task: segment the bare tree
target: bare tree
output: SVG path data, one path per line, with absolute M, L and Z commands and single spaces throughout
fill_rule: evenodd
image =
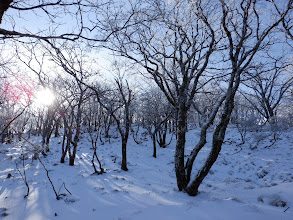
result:
M 56 115 L 56 110 L 52 108 L 54 108 L 54 106 L 48 106 L 48 107 L 42 129 L 42 141 L 43 153 L 51 151 L 50 150 L 49 144 L 50 142 L 51 136 L 53 132 L 54 128 L 54 122 Z
M 271 44 L 269 36 L 272 32 L 280 23 L 290 10 L 291 5 L 286 6 L 280 18 L 265 26 L 261 26 L 263 19 L 267 19 L 265 15 L 259 12 L 259 7 L 265 7 L 262 5 L 258 5 L 258 2 L 252 1 L 235 1 L 234 4 L 228 4 L 223 0 L 221 0 L 222 14 L 221 24 L 226 37 L 228 47 L 227 50 L 227 57 L 230 63 L 230 71 L 228 78 L 222 112 L 219 121 L 216 125 L 213 133 L 212 148 L 210 153 L 203 167 L 198 172 L 196 176 L 186 189 L 187 192 L 191 195 L 196 195 L 198 192 L 198 187 L 208 173 L 211 167 L 217 159 L 218 156 L 225 137 L 226 130 L 229 123 L 234 106 L 234 100 L 241 81 L 241 76 L 250 69 L 252 63 L 255 59 L 257 53 Z M 198 148 L 200 148 L 200 143 L 193 151 L 188 159 L 193 160 L 197 153 Z M 190 179 L 190 173 L 192 168 L 187 160 L 187 179 Z M 272 4 L 268 3 L 267 4 L 268 9 L 272 8 Z M 205 139 L 201 134 L 201 139 Z M 238 10 L 235 8 L 241 8 Z
M 166 140 L 167 126 L 168 120 L 172 114 L 172 108 L 160 90 L 156 89 L 152 89 L 148 88 L 148 91 L 140 94 L 141 103 L 138 114 L 140 115 L 144 128 L 146 128 L 152 140 L 153 144 L 153 157 L 157 158 L 156 147 L 157 141 L 161 147 L 166 147 Z
M 40 45 L 45 49 L 41 56 L 39 56 L 35 49 L 40 47 L 36 44 L 32 44 L 32 47 L 26 47 L 30 53 L 28 53 L 20 59 L 28 68 L 38 75 L 39 80 L 42 85 L 47 87 L 50 86 L 54 93 L 64 100 L 59 100 L 57 99 L 53 106 L 48 109 L 48 116 L 43 123 L 44 123 L 43 132 L 43 138 L 50 138 L 56 124 L 59 117 L 63 118 L 64 130 L 64 136 L 62 146 L 62 150 L 61 163 L 64 163 L 65 157 L 68 152 L 69 156 L 69 164 L 74 165 L 79 138 L 81 130 L 83 105 L 90 94 L 87 93 L 87 87 L 83 84 L 83 80 L 88 76 L 85 70 L 86 68 L 86 56 L 83 55 L 84 51 L 82 47 L 75 45 L 64 44 L 62 51 L 52 43 L 48 42 L 54 50 L 53 50 L 45 45 Z M 54 72 L 57 79 L 52 80 L 53 76 L 48 77 L 43 68 L 44 62 L 47 61 L 54 65 Z M 61 73 L 65 73 L 67 73 L 67 77 L 63 77 Z M 71 145 L 73 145 L 73 148 L 71 152 Z
M 83 84 L 83 80 L 88 76 L 83 74 L 85 66 L 82 53 L 84 51 L 80 48 L 67 48 L 67 55 L 71 58 L 66 59 L 63 53 L 62 54 L 58 48 L 56 55 L 51 52 L 52 59 L 53 58 L 55 63 L 61 67 L 68 74 L 72 76 L 74 80 L 71 85 L 71 89 L 76 89 L 72 93 L 73 100 L 70 104 L 71 106 L 70 115 L 64 116 L 64 120 L 65 126 L 68 130 L 66 131 L 67 137 L 67 149 L 69 153 L 69 159 L 70 157 L 69 165 L 74 165 L 79 138 L 81 131 L 82 122 L 82 118 L 83 105 L 85 101 L 91 94 L 87 94 L 87 87 Z M 70 125 L 66 119 L 67 116 L 73 118 Z M 73 148 L 72 155 L 70 152 L 70 144 L 73 144 Z M 66 150 L 65 150 L 62 156 L 63 159 L 66 154 Z M 75 133 L 73 130 L 71 129 L 75 129 Z M 74 138 L 72 136 L 74 132 Z M 73 124 L 73 120 L 74 122 L 74 127 Z
M 104 173 L 105 172 L 103 167 L 102 166 L 100 159 L 98 158 L 97 151 L 97 145 L 99 134 L 97 131 L 95 136 L 92 132 L 94 131 L 89 131 L 90 136 L 93 150 L 92 160 L 92 164 L 94 169 L 94 173 L 92 174 L 97 174 L 99 175 Z M 95 162 L 95 158 L 97 160 L 99 165 L 100 171 L 97 170 Z
M 210 21 L 200 6 L 197 11 L 189 8 L 189 3 L 175 1 L 175 3 L 168 4 L 164 2 L 155 2 L 147 6 L 150 13 L 144 13 L 139 15 L 136 19 L 144 19 L 145 23 L 127 31 L 120 32 L 112 42 L 112 45 L 109 45 L 110 49 L 142 66 L 153 79 L 165 95 L 170 103 L 175 109 L 177 118 L 176 129 L 176 138 L 175 169 L 177 178 L 177 182 L 179 190 L 183 190 L 186 186 L 184 166 L 185 136 L 187 129 L 187 114 L 191 106 L 194 97 L 197 91 L 202 85 L 199 80 L 205 70 L 216 43 L 215 31 L 210 24 Z M 209 13 L 213 14 L 212 9 Z
M 15 132 L 10 130 L 10 126 L 14 123 L 20 118 L 22 114 L 26 112 L 28 108 L 31 104 L 32 95 L 33 95 L 32 91 L 34 87 L 32 80 L 28 77 L 21 74 L 8 72 L 5 71 L 5 76 L 3 73 L 3 79 L 1 76 L 0 85 L 0 116 L 1 120 L 0 131 L 0 135 L 3 142 L 10 135 Z M 20 128 L 21 131 L 24 128 Z
M 74 140 L 70 141 L 74 146 L 72 155 L 70 157 L 70 164 L 73 165 L 75 156 L 76 148 L 80 131 L 82 115 L 81 105 L 84 100 L 83 96 L 87 88 L 92 89 L 95 93 L 97 100 L 101 105 L 115 121 L 122 140 L 122 160 L 121 169 L 127 171 L 127 162 L 126 149 L 131 123 L 131 103 L 133 99 L 133 94 L 127 81 L 124 84 L 122 74 L 121 76 L 119 67 L 118 70 L 119 77 L 115 81 L 115 90 L 111 89 L 107 90 L 112 94 L 107 95 L 103 94 L 106 91 L 101 91 L 94 86 L 90 85 L 86 80 L 92 75 L 91 71 L 91 67 L 86 68 L 86 64 L 84 52 L 84 48 L 75 46 L 63 48 L 62 52 L 59 48 L 52 44 L 50 45 L 55 49 L 54 52 L 50 51 L 49 52 L 51 56 L 54 60 L 65 72 L 74 77 L 80 91 L 79 101 L 77 105 L 76 122 L 76 130 Z M 69 135 L 73 135 L 69 128 Z M 75 53 L 76 49 L 80 53 Z
M 122 79 L 116 79 L 116 82 L 119 93 L 121 100 L 122 108 L 122 112 L 120 112 L 119 116 L 116 115 L 116 111 L 112 113 L 112 115 L 115 120 L 117 124 L 118 129 L 121 136 L 122 142 L 122 158 L 121 169 L 125 171 L 127 171 L 128 170 L 127 165 L 127 144 L 130 130 L 131 122 L 131 104 L 133 100 L 134 97 L 130 88 L 127 81 L 126 82 L 126 86 L 123 86 L 123 84 Z
M 148 11 L 135 18 L 145 21 L 143 25 L 139 25 L 120 32 L 111 41 L 110 49 L 142 66 L 158 85 L 175 109 L 177 118 L 176 129 L 176 138 L 175 168 L 178 189 L 186 191 L 190 195 L 197 195 L 199 186 L 218 157 L 221 148 L 234 106 L 234 99 L 240 83 L 242 75 L 246 73 L 255 59 L 257 53 L 271 44 L 272 38 L 268 37 L 290 11 L 292 6 L 290 1 L 282 10 L 281 15 L 274 22 L 263 22 L 268 16 L 259 8 L 264 7 L 269 11 L 275 10 L 274 5 L 269 2 L 262 4 L 256 1 L 241 1 L 236 0 L 231 3 L 222 0 L 218 2 L 198 1 L 187 2 L 175 1 L 166 3 L 154 1 L 147 5 Z M 185 154 L 185 136 L 187 129 L 187 114 L 198 91 L 214 79 L 222 80 L 222 92 L 201 128 L 199 141 L 191 152 L 185 164 L 184 158 Z M 214 121 L 221 106 L 221 112 L 213 133 L 212 148 L 203 166 L 199 169 L 193 180 L 191 180 L 191 173 L 195 159 L 200 151 L 207 142 L 206 138 L 207 130 Z M 216 46 L 222 55 L 211 57 L 214 53 Z M 210 65 L 210 74 L 204 75 L 209 63 Z M 224 57 L 220 61 L 218 57 Z
M 244 91 L 242 93 L 252 106 L 265 119 L 264 123 L 269 122 L 275 124 L 277 115 L 277 110 L 287 92 L 293 84 L 293 77 L 289 72 L 291 67 L 291 63 L 285 63 L 283 58 L 273 60 L 268 67 L 265 65 L 258 66 L 254 69 L 250 70 L 249 75 L 252 78 L 245 85 L 249 88 L 253 90 L 254 94 L 250 94 Z
M 105 94 L 105 91 L 102 93 L 95 88 L 91 87 L 94 91 L 98 99 L 101 104 L 108 112 L 112 116 L 116 123 L 119 132 L 121 137 L 122 147 L 122 157 L 121 170 L 128 171 L 127 164 L 127 144 L 129 136 L 131 124 L 131 120 L 132 112 L 131 105 L 133 101 L 134 97 L 132 92 L 127 81 L 123 82 L 123 78 L 120 74 L 119 77 L 115 79 L 115 83 L 114 90 L 109 89 Z M 117 70 L 120 71 L 120 69 Z

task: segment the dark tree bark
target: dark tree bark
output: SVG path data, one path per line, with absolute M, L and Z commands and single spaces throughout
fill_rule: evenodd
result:
M 246 1 L 236 0 L 231 4 L 224 0 L 220 0 L 216 2 L 206 2 L 198 1 L 169 3 L 168 7 L 164 4 L 149 4 L 141 17 L 145 19 L 135 27 L 113 36 L 109 48 L 132 61 L 142 66 L 150 75 L 176 111 L 176 135 L 175 168 L 178 190 L 184 191 L 193 196 L 198 194 L 198 188 L 218 157 L 221 149 L 234 106 L 234 99 L 240 83 L 241 76 L 247 73 L 253 64 L 258 63 L 254 56 L 261 50 L 268 49 L 274 39 L 268 36 L 292 9 L 292 0 L 288 1 L 280 11 L 280 17 L 269 24 L 267 20 L 267 16 L 260 8 L 265 7 L 269 10 L 274 8 L 274 1 L 270 1 L 263 4 L 252 0 Z M 207 83 L 220 81 L 222 83 L 217 102 L 213 106 L 202 124 L 200 138 L 195 147 L 191 152 L 185 164 L 185 137 L 187 130 L 187 116 L 195 96 Z M 204 165 L 200 168 L 195 178 L 191 181 L 191 175 L 194 162 L 201 149 L 205 146 L 207 130 L 214 122 L 218 113 L 220 117 L 213 133 L 212 147 Z M 211 68 L 206 71 L 208 64 L 212 64 Z M 215 53 L 219 54 L 213 58 L 209 57 Z M 156 37 L 159 30 L 160 38 Z M 211 70 L 212 76 L 208 75 Z M 140 16 L 134 18 L 140 19 Z M 155 26 L 160 28 L 151 28 Z M 219 61 L 214 63 L 215 59 Z M 219 69 L 224 66 L 223 70 Z M 219 111 L 222 106 L 223 110 Z
M 127 141 L 128 137 L 122 137 L 122 156 L 121 169 L 125 171 L 128 171 L 127 164 Z
M 229 83 L 226 91 L 223 109 L 220 119 L 214 130 L 213 134 L 212 147 L 204 165 L 198 172 L 194 180 L 187 186 L 185 190 L 189 195 L 194 196 L 198 194 L 198 189 L 203 180 L 206 176 L 217 159 L 219 155 L 225 136 L 227 127 L 229 123 L 234 106 L 235 96 L 240 84 L 242 75 L 250 66 L 255 55 L 261 48 L 261 44 L 269 34 L 283 19 L 280 19 L 269 25 L 261 33 L 257 32 L 254 36 L 250 31 L 249 22 L 248 22 L 250 14 L 249 12 L 253 10 L 256 14 L 255 6 L 255 2 L 251 1 L 246 2 L 246 4 L 242 6 L 241 10 L 242 10 L 241 16 L 242 20 L 242 30 L 241 35 L 236 36 L 234 33 L 235 29 L 231 31 L 228 24 L 233 21 L 228 18 L 229 13 L 233 13 L 231 8 L 223 1 L 221 1 L 223 14 L 222 21 L 222 27 L 228 39 L 229 45 L 229 55 L 228 55 L 230 64 L 231 72 L 229 79 Z M 247 42 L 249 42 L 252 49 L 248 49 Z M 204 143 L 206 141 L 201 138 L 200 143 Z M 283 16 L 285 16 L 289 9 L 288 7 Z M 197 154 L 196 151 L 191 153 Z M 189 159 L 193 159 L 191 156 Z
M 169 145 L 172 140 L 172 136 L 171 139 L 168 144 L 166 141 L 168 128 L 168 121 L 166 121 L 163 123 L 163 127 L 157 131 L 159 132 L 156 133 L 157 141 L 157 142 L 161 148 L 165 148 Z
M 153 10 L 147 10 L 148 13 L 143 12 L 144 22 L 138 24 L 138 28 L 133 30 L 125 31 L 120 35 L 115 35 L 116 39 L 110 42 L 115 44 L 109 46 L 112 50 L 142 66 L 147 71 L 164 94 L 176 113 L 176 132 L 175 169 L 177 181 L 177 186 L 180 191 L 185 189 L 188 183 L 186 179 L 184 163 L 185 143 L 185 137 L 187 130 L 187 114 L 193 101 L 195 95 L 202 85 L 199 80 L 206 69 L 211 55 L 215 50 L 217 40 L 215 35 L 215 31 L 211 26 L 210 21 L 207 17 L 209 10 L 204 11 L 200 2 L 197 2 L 193 5 L 187 2 L 178 2 L 167 6 L 163 4 L 151 4 L 147 6 Z M 160 29 L 160 38 L 154 37 Z M 182 14 L 183 9 L 186 11 Z M 125 43 L 122 46 L 121 42 Z M 154 27 L 161 27 L 158 29 Z M 138 15 L 137 19 L 140 19 Z
M 10 6 L 10 4 L 14 1 L 12 0 L 1 0 L 0 5 L 0 25 L 2 22 L 2 18 L 5 12 Z
M 186 135 L 187 129 L 187 110 L 184 106 L 180 106 L 180 110 L 179 108 L 177 115 L 178 115 L 176 130 L 176 134 L 177 138 L 176 143 L 176 148 L 174 162 L 175 160 L 175 169 L 177 181 L 177 185 L 180 192 L 181 191 L 187 187 L 188 182 L 185 175 L 185 166 L 184 162 L 185 150 Z
M 84 96 L 87 89 L 88 88 L 83 88 L 83 86 L 81 83 L 77 82 L 78 84 L 79 92 L 80 92 L 77 106 L 77 110 L 75 118 L 75 123 L 76 129 L 73 141 L 70 140 L 73 146 L 73 150 L 72 155 L 70 155 L 69 165 L 73 166 L 75 161 L 77 149 L 78 144 L 81 130 L 82 118 L 82 105 L 84 101 L 85 97 Z
M 153 157 L 156 158 L 157 156 L 156 141 L 156 134 L 155 133 L 151 135 L 151 137 L 153 145 Z

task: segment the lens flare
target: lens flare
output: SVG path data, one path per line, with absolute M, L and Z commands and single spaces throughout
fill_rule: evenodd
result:
M 36 102 L 39 104 L 47 106 L 51 105 L 54 101 L 55 100 L 55 96 L 53 92 L 47 88 L 44 88 L 42 89 L 37 92 L 35 98 L 36 96 Z

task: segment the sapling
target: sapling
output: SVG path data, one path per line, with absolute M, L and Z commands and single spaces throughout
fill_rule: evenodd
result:
M 46 172 L 48 180 L 49 180 L 51 184 L 57 200 L 60 200 L 60 194 L 56 192 L 54 185 L 49 175 L 49 171 L 48 170 L 38 155 L 37 153 L 37 158 L 42 165 Z M 24 164 L 24 153 L 22 153 L 23 155 L 23 163 L 24 171 L 24 175 L 22 175 L 20 171 L 19 171 L 28 188 L 28 192 L 26 196 L 24 197 L 27 197 L 29 193 L 29 186 L 26 179 L 26 176 Z M 41 149 L 33 143 L 26 139 L 27 138 L 21 137 L 23 139 L 28 143 L 33 146 L 33 149 Z M 61 188 L 63 184 L 67 191 L 71 194 L 65 186 L 65 183 L 63 183 L 60 188 Z
M 97 175 L 104 173 L 105 173 L 104 168 L 103 168 L 101 163 L 97 155 L 97 147 L 98 135 L 99 137 L 98 132 L 94 137 L 93 135 L 90 131 L 89 133 L 91 138 L 92 147 L 94 151 L 92 157 L 92 162 L 94 170 L 94 173 L 92 174 L 99 174 Z M 100 170 L 99 172 L 97 169 L 95 163 L 95 157 L 99 164 Z
M 25 159 L 23 147 L 21 145 L 22 153 L 22 157 L 21 157 L 23 168 L 23 174 L 18 167 L 18 165 L 16 162 L 16 167 L 22 178 L 27 188 L 27 194 L 23 197 L 25 198 L 29 195 L 30 191 L 30 188 L 28 183 L 27 180 L 26 174 L 25 163 L 24 161 Z

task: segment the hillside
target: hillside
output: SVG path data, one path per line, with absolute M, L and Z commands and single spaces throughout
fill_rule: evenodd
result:
M 112 138 L 110 143 L 99 144 L 97 152 L 106 172 L 102 175 L 92 174 L 94 170 L 91 162 L 93 152 L 88 135 L 84 133 L 79 143 L 75 166 L 69 166 L 67 158 L 65 164 L 59 164 L 62 138 L 52 138 L 50 146 L 51 150 L 46 157 L 40 156 L 61 199 L 57 200 L 42 164 L 37 160 L 32 160 L 30 152 L 26 154 L 25 161 L 26 175 L 30 189 L 30 195 L 24 199 L 27 189 L 23 180 L 16 167 L 23 173 L 23 167 L 21 158 L 22 148 L 26 152 L 30 150 L 30 145 L 24 141 L 14 144 L 0 145 L 0 219 L 11 220 L 26 219 L 30 220 L 53 219 L 107 219 L 111 220 L 138 219 L 239 219 L 293 219 L 293 145 L 292 130 L 284 131 L 280 134 L 275 144 L 269 147 L 268 134 L 264 132 L 247 134 L 247 144 L 240 145 L 240 136 L 235 129 L 229 128 L 220 156 L 201 186 L 199 196 L 191 197 L 177 190 L 173 161 L 175 144 L 174 137 L 171 144 L 166 148 L 158 148 L 157 158 L 152 158 L 152 144 L 149 138 L 140 136 L 141 144 L 136 144 L 131 137 L 128 144 L 128 172 L 120 170 L 121 153 L 120 138 Z M 187 150 L 191 149 L 198 134 L 198 130 L 190 130 L 187 137 Z M 209 142 L 204 152 L 200 156 L 200 161 L 194 164 L 203 162 L 204 154 L 208 152 Z M 31 141 L 36 144 L 40 141 L 37 137 L 33 137 Z M 12 177 L 6 178 L 10 172 Z

